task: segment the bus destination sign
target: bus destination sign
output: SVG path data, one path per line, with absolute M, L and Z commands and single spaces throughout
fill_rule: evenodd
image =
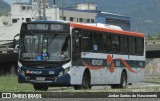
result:
M 65 31 L 65 29 L 64 25 L 60 24 L 27 24 L 27 30 L 35 30 L 48 31 Z
M 49 27 L 48 24 L 28 24 L 27 26 L 27 30 L 48 30 Z
M 51 29 L 52 31 L 57 30 L 55 31 L 62 30 L 63 31 L 64 30 L 63 25 L 57 24 L 51 24 Z

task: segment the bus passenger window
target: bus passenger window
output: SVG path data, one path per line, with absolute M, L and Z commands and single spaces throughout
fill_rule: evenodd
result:
M 93 31 L 92 38 L 92 48 L 94 49 L 91 49 L 95 52 L 102 52 L 102 33 L 94 32 Z
M 124 36 L 120 36 L 120 54 L 124 54 L 125 52 L 125 37 Z
M 117 35 L 112 35 L 112 44 L 111 42 L 112 46 L 111 44 L 112 49 L 112 53 L 119 53 L 119 36 Z
M 111 35 L 107 33 L 103 34 L 102 38 L 103 48 L 103 52 L 105 52 L 110 53 L 111 51 Z
M 124 54 L 127 54 L 127 56 L 129 52 L 128 45 L 129 45 L 128 41 L 128 37 L 126 36 L 124 36 L 124 44 L 125 42 L 124 47 L 125 51 L 124 49 Z
M 92 47 L 91 43 L 92 45 L 91 41 L 92 36 L 91 38 L 92 35 L 91 32 L 84 30 L 82 33 L 82 50 L 86 52 L 90 52 L 91 50 L 91 45 Z
M 135 43 L 135 37 L 129 37 L 129 54 L 131 55 L 135 55 L 136 53 L 135 48 L 136 50 Z
M 74 34 L 72 34 L 73 42 L 73 53 L 76 54 L 80 54 L 81 50 L 81 30 L 77 29 L 74 29 L 72 33 Z
M 137 55 L 143 55 L 143 50 L 144 52 L 143 48 L 144 50 L 144 39 L 142 38 L 136 38 L 136 43 L 137 43 L 136 47 L 137 45 L 136 49 Z

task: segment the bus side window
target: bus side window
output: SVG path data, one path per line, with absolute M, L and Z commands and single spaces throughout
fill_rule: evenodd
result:
M 119 53 L 119 36 L 117 35 L 112 35 L 112 36 L 111 40 L 112 39 L 111 43 L 112 41 L 111 45 L 112 43 L 111 48 L 112 46 L 112 53 Z
M 136 43 L 137 43 L 136 47 L 137 45 L 136 49 L 137 55 L 143 55 L 143 50 L 144 52 L 143 48 L 144 50 L 144 39 L 142 38 L 136 38 Z
M 135 55 L 136 53 L 135 49 L 136 49 L 135 45 L 136 41 L 135 43 L 135 37 L 129 37 L 129 54 L 131 55 Z
M 103 34 L 102 38 L 103 48 L 103 52 L 105 52 L 110 53 L 111 51 L 111 35 L 108 33 L 104 33 L 106 34 Z
M 81 50 L 81 31 L 78 29 L 74 29 L 72 33 L 73 45 L 73 53 L 76 54 L 80 54 Z
M 124 36 L 120 36 L 120 54 L 124 54 L 125 52 L 125 37 Z
M 128 37 L 126 36 L 124 36 L 124 44 L 125 42 L 124 47 L 125 51 L 124 49 L 124 54 L 128 55 L 129 54 L 129 50 L 128 46 L 129 48 L 128 43 Z
M 92 37 L 92 50 L 95 52 L 102 52 L 102 33 L 97 32 L 93 32 Z
M 92 33 L 90 31 L 84 30 L 83 29 L 82 36 L 82 51 L 86 52 L 90 52 L 92 49 L 92 40 L 91 42 L 92 38 Z

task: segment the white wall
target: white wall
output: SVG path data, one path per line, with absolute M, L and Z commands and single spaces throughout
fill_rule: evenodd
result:
M 0 27 L 3 26 L 2 17 L 1 15 L 0 18 Z

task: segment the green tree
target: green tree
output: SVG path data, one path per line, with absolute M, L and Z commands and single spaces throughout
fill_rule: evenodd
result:
M 159 31 L 156 35 L 157 39 L 160 39 L 160 33 Z
M 149 40 L 153 40 L 153 36 L 149 34 L 147 34 L 147 39 Z

